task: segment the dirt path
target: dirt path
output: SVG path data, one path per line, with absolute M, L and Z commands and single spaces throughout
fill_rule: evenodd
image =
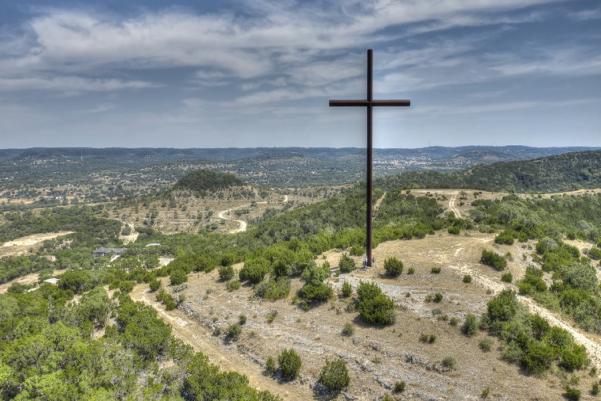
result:
M 455 193 L 452 193 L 449 199 L 448 209 L 454 213 L 457 218 L 462 218 L 461 212 L 459 210 L 456 206 L 456 202 L 458 193 L 454 192 Z
M 245 207 L 246 206 L 241 206 L 241 207 L 223 210 L 218 213 L 218 218 L 225 220 L 233 221 L 238 223 L 240 227 L 228 231 L 228 233 L 233 234 L 234 234 L 247 231 L 247 222 L 243 220 L 231 218 L 231 212 L 234 210 Z
M 27 253 L 31 248 L 39 245 L 46 241 L 68 235 L 74 233 L 71 231 L 63 231 L 59 232 L 47 233 L 34 234 L 26 236 L 10 241 L 6 242 L 0 246 L 0 257 L 21 255 Z
M 135 301 L 141 302 L 152 307 L 162 319 L 171 325 L 173 335 L 191 346 L 197 351 L 201 352 L 207 356 L 209 360 L 223 370 L 236 372 L 247 376 L 252 387 L 261 390 L 266 390 L 281 397 L 285 400 L 298 401 L 312 399 L 312 394 L 308 394 L 301 388 L 292 384 L 280 383 L 262 374 L 261 367 L 241 356 L 235 348 L 229 349 L 219 344 L 209 331 L 201 325 L 197 324 L 188 316 L 180 310 L 166 311 L 155 299 L 155 295 L 149 292 L 147 285 L 136 285 L 129 296 Z
M 228 221 L 232 221 L 237 222 L 239 226 L 235 228 L 228 231 L 229 234 L 234 234 L 247 231 L 248 224 L 246 221 L 239 219 L 235 219 L 231 217 L 231 213 L 236 210 L 241 209 L 247 208 L 251 206 L 251 204 L 245 204 L 237 207 L 219 211 L 217 215 L 219 219 Z M 282 200 L 282 204 L 288 203 L 289 199 L 288 195 L 284 195 Z M 266 200 L 259 202 L 255 202 L 258 204 L 267 204 Z

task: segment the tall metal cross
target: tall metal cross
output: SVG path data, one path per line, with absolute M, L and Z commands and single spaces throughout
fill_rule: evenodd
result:
M 373 49 L 367 49 L 367 98 L 356 100 L 329 100 L 329 107 L 366 107 L 367 115 L 367 178 L 366 199 L 367 203 L 366 212 L 366 258 L 367 266 L 372 266 L 372 224 L 373 204 L 372 189 L 373 191 L 372 178 L 373 154 L 372 115 L 373 107 L 378 106 L 397 106 L 406 107 L 410 106 L 410 100 L 401 99 L 381 100 L 374 100 L 372 95 L 373 79 Z

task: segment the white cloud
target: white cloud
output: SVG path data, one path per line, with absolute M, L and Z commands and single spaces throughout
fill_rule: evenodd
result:
M 34 90 L 59 90 L 67 92 L 97 91 L 101 92 L 125 89 L 138 89 L 156 87 L 158 84 L 142 81 L 127 81 L 115 79 L 90 79 L 78 77 L 54 77 L 50 78 L 40 77 L 31 77 L 29 78 L 0 78 L 0 90 L 7 91 Z

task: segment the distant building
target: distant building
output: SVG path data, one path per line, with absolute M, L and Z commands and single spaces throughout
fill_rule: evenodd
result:
M 59 278 L 54 277 L 44 280 L 44 283 L 49 283 L 47 284 L 55 285 L 59 282 Z
M 112 255 L 121 255 L 125 253 L 127 249 L 128 248 L 112 248 L 100 247 L 93 251 L 93 253 L 92 253 L 94 257 L 102 257 Z

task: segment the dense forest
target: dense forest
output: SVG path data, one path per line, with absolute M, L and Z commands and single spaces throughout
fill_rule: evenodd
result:
M 197 170 L 189 173 L 178 180 L 174 187 L 176 189 L 184 189 L 203 193 L 210 191 L 220 190 L 236 186 L 243 185 L 243 182 L 233 174 L 217 172 L 218 171 L 204 170 Z
M 486 165 L 479 165 L 463 171 L 446 173 L 433 171 L 409 172 L 379 180 L 381 185 L 386 188 L 461 188 L 494 191 L 525 192 L 552 192 L 567 191 L 586 188 L 596 188 L 601 187 L 601 151 L 592 151 L 588 152 L 575 152 L 525 161 L 518 161 L 502 162 Z

